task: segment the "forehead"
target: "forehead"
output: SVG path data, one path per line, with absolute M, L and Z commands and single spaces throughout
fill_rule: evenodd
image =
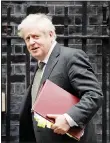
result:
M 40 28 L 35 25 L 29 25 L 31 26 L 27 26 L 22 30 L 23 32 L 23 37 L 25 38 L 30 35 L 42 35 L 43 33 L 41 29 L 40 31 Z

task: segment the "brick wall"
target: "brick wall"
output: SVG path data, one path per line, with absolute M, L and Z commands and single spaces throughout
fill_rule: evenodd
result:
M 71 35 L 77 35 L 81 34 L 82 26 L 82 2 L 78 1 L 62 2 L 55 1 L 57 2 L 53 2 L 47 1 L 49 2 L 37 1 L 39 2 L 33 1 L 34 2 L 26 1 L 20 1 L 16 2 L 14 1 L 10 2 L 2 1 L 2 35 L 6 35 L 5 31 L 5 27 L 7 20 L 6 14 L 7 12 L 7 7 L 10 6 L 11 8 L 11 20 L 10 18 L 12 29 L 12 35 L 17 35 L 17 27 L 21 20 L 26 16 L 26 12 L 27 6 L 33 5 L 40 6 L 47 6 L 49 10 L 49 14 L 54 17 L 53 18 L 53 22 L 55 25 L 56 29 L 56 33 L 59 35 L 63 35 L 64 31 L 64 6 L 68 6 L 69 10 L 68 12 L 69 16 L 69 20 L 68 33 Z M 25 45 L 22 39 L 12 39 L 11 46 L 12 55 L 11 70 L 11 123 L 11 138 L 12 142 L 16 143 L 19 142 L 19 122 L 15 115 L 19 113 L 20 105 L 26 89 L 25 70 Z M 91 2 L 87 2 L 87 31 L 88 35 L 101 35 L 102 31 L 101 24 L 102 26 L 102 5 L 104 4 L 108 4 L 107 2 L 97 1 L 89 1 Z M 97 39 L 88 39 L 87 41 L 87 45 L 86 52 L 89 56 L 97 77 L 101 85 L 102 79 L 102 65 L 101 61 L 102 57 L 102 51 L 101 47 L 102 41 Z M 2 39 L 2 90 L 4 90 L 5 92 L 6 86 L 6 51 L 8 47 L 6 45 L 6 40 Z M 98 113 L 99 114 L 94 117 L 96 127 L 97 135 L 99 143 L 101 143 L 102 126 L 101 117 L 102 119 L 102 115 L 101 108 Z M 74 48 L 81 48 L 82 46 L 82 41 L 79 39 L 73 39 L 69 40 L 69 47 Z M 32 76 L 33 74 L 35 62 L 32 57 L 31 62 L 31 67 L 30 72 Z M 2 125 L 2 135 L 5 134 L 5 123 L 3 120 Z M 63 45 L 63 40 L 58 38 L 58 42 Z M 97 121 L 96 117 L 99 117 Z

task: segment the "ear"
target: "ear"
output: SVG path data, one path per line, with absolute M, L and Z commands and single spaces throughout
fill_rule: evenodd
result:
M 53 31 L 49 31 L 49 36 L 52 38 L 54 34 Z

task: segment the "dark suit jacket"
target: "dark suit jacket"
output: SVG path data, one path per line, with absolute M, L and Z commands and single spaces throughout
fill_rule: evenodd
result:
M 69 92 L 77 96 L 81 99 L 79 103 L 75 106 L 73 107 L 67 112 L 82 129 L 86 124 L 84 135 L 81 139 L 80 143 L 95 143 L 97 142 L 95 136 L 96 134 L 94 128 L 93 120 L 92 118 L 102 104 L 102 100 L 103 98 L 100 86 L 95 76 L 87 56 L 82 50 L 74 49 L 66 47 L 63 47 L 58 44 L 57 44 L 51 54 L 47 64 L 41 81 L 41 85 L 47 79 L 51 80 L 53 82 Z M 28 89 L 21 106 L 20 119 L 20 143 L 23 142 L 30 143 L 35 142 L 35 138 L 34 138 L 32 125 L 31 110 L 31 89 L 32 83 L 31 83 Z M 50 131 L 43 132 L 41 133 L 39 129 L 38 131 L 40 135 L 44 133 L 46 133 L 47 138 L 49 133 L 50 135 Z M 75 140 L 71 141 L 66 141 L 65 137 L 64 136 L 64 141 L 68 143 L 76 143 L 76 141 Z M 44 143 L 49 142 L 45 140 L 45 136 L 42 136 Z M 57 138 L 58 134 L 54 137 Z M 54 142 L 57 143 L 58 141 Z M 62 138 L 63 140 L 63 135 Z

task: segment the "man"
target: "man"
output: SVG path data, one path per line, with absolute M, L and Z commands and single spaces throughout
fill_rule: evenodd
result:
M 51 21 L 49 17 L 43 14 L 31 14 L 26 17 L 18 27 L 19 32 L 19 36 L 23 38 L 26 44 L 27 48 L 29 52 L 38 62 L 34 77 L 27 91 L 27 93 L 23 101 L 20 114 L 20 143 L 22 142 L 31 143 L 35 142 L 40 143 L 76 143 L 76 140 L 67 136 L 66 134 L 69 129 L 77 126 L 80 128 L 86 127 L 79 143 L 97 143 L 96 135 L 92 118 L 102 104 L 102 98 L 103 100 L 101 89 L 99 84 L 95 76 L 86 54 L 81 50 L 61 46 L 55 41 L 56 37 L 55 28 Z M 33 98 L 34 94 L 35 94 L 39 91 L 33 86 L 39 81 L 35 78 L 40 79 L 37 76 L 39 63 L 42 62 L 45 64 L 42 71 L 40 83 L 38 89 L 39 89 L 43 82 L 48 79 L 67 91 L 80 98 L 80 102 L 75 106 L 69 109 L 68 112 L 62 115 L 48 115 L 48 117 L 55 119 L 55 123 L 50 129 L 46 128 L 41 128 L 37 126 L 37 122 L 34 117 L 36 114 L 31 113 L 31 109 L 37 97 Z

